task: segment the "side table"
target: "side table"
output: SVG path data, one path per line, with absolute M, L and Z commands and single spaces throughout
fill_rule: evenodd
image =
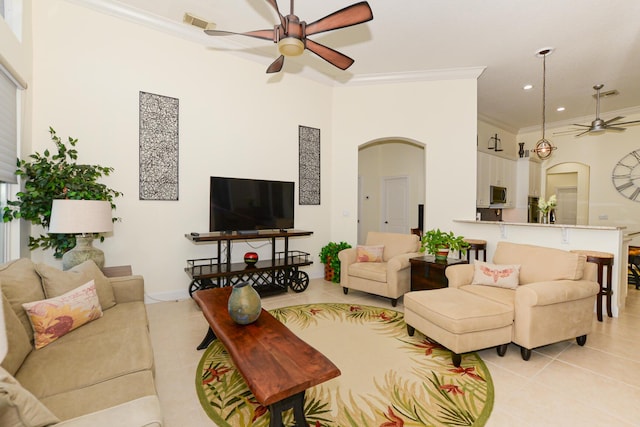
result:
M 446 268 L 452 265 L 461 264 L 468 264 L 467 259 L 461 259 L 449 258 L 445 260 L 436 260 L 435 256 L 429 255 L 412 258 L 409 260 L 411 265 L 411 291 L 425 290 L 429 290 L 448 287 L 448 281 L 445 275 Z

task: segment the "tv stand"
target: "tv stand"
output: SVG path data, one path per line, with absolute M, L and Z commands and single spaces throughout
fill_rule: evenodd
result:
M 258 234 L 258 231 L 256 230 L 239 230 L 236 232 L 240 235 L 246 236 L 249 235 L 254 235 Z M 231 232 L 230 234 L 232 234 Z
M 188 260 L 185 271 L 191 279 L 189 290 L 190 295 L 199 290 L 215 287 L 233 286 L 238 283 L 247 281 L 251 283 L 261 296 L 286 292 L 289 287 L 295 292 L 302 292 L 308 287 L 309 279 L 307 272 L 299 270 L 299 267 L 311 265 L 310 254 L 305 252 L 289 250 L 289 238 L 308 236 L 314 233 L 312 231 L 290 230 L 255 230 L 246 235 L 242 231 L 226 232 L 198 233 L 185 234 L 186 238 L 194 243 L 215 243 L 217 247 L 216 257 Z M 271 259 L 260 260 L 254 265 L 248 265 L 243 262 L 231 263 L 231 246 L 234 241 L 254 240 L 270 238 L 272 246 Z M 284 250 L 276 251 L 277 238 L 283 240 Z

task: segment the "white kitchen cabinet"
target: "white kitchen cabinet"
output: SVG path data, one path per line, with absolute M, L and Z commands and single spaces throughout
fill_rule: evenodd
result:
M 501 185 L 507 188 L 507 200 L 504 206 L 506 208 L 511 208 L 515 207 L 515 203 L 516 183 L 516 162 L 513 160 L 505 159 L 501 159 L 503 175 L 502 177 L 503 183 Z
M 489 198 L 490 195 L 489 190 L 491 178 L 491 166 L 490 161 L 492 156 L 482 152 L 477 152 L 477 183 L 476 206 L 480 208 L 488 208 L 490 199 Z
M 516 161 L 482 152 L 477 152 L 477 201 L 476 206 L 480 208 L 485 208 L 490 207 L 490 186 L 499 186 L 507 188 L 507 203 L 501 206 L 506 208 L 513 207 L 515 203 L 516 167 Z
M 541 164 L 535 161 L 531 160 L 527 163 L 529 164 L 529 169 L 528 196 L 535 197 L 540 197 L 541 193 Z

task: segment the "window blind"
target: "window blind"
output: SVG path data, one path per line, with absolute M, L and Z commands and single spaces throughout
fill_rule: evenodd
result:
M 15 175 L 17 154 L 17 87 L 13 81 L 7 75 L 3 67 L 0 67 L 0 182 L 13 183 L 17 183 L 17 176 Z

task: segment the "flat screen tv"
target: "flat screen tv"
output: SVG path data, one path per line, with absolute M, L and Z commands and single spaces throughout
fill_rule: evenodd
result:
M 210 232 L 249 232 L 259 230 L 277 229 L 281 230 L 294 228 L 294 182 L 221 177 L 210 177 Z

